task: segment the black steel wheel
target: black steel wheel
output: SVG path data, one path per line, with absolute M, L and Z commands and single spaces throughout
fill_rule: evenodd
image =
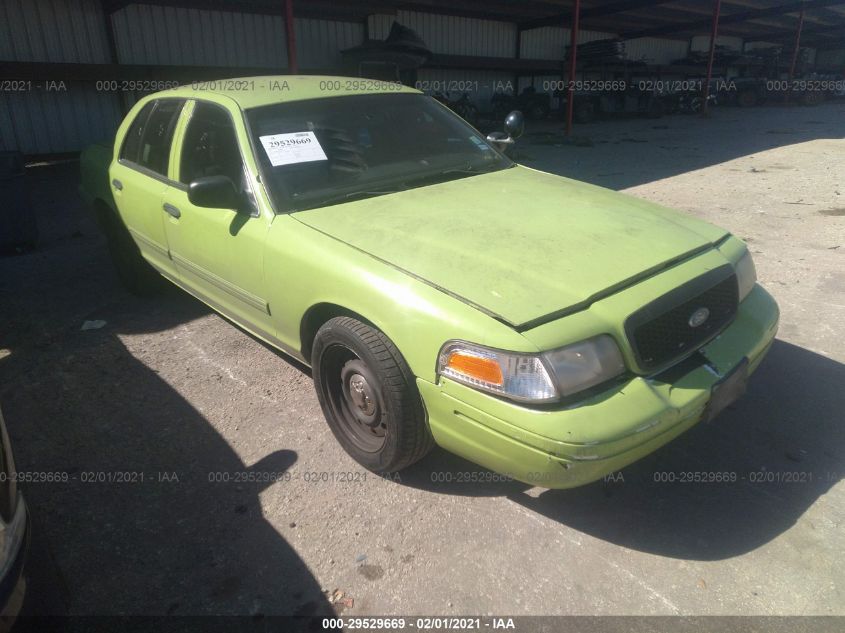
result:
M 353 459 L 370 470 L 382 473 L 398 471 L 421 459 L 433 446 L 420 396 L 416 388 L 414 377 L 395 345 L 381 331 L 350 317 L 337 317 L 324 324 L 317 333 L 312 350 L 312 371 L 318 398 L 329 426 L 339 443 Z

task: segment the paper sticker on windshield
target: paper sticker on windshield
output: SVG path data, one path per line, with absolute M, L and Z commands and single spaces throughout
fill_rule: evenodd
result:
M 261 136 L 260 140 L 267 154 L 272 166 L 279 166 L 298 163 L 327 160 L 326 155 L 313 132 L 302 132 Z
M 469 136 L 470 140 L 480 149 L 484 151 L 491 151 L 492 149 L 480 139 L 474 136 Z

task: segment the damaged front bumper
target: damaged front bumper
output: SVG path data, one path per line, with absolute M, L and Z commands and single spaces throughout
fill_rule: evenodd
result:
M 637 376 L 574 405 L 550 409 L 526 407 L 488 395 L 444 378 L 437 385 L 418 378 L 417 382 L 427 410 L 430 428 L 436 442 L 444 448 L 492 470 L 529 484 L 547 488 L 568 488 L 590 483 L 618 470 L 643 457 L 670 441 L 709 415 L 715 386 L 728 381 L 733 372 L 740 368 L 749 375 L 756 369 L 771 345 L 777 330 L 779 313 L 776 303 L 764 289 L 757 285 L 741 304 L 735 319 L 720 335 L 697 352 L 702 362 L 679 376 L 675 371 L 652 377 Z

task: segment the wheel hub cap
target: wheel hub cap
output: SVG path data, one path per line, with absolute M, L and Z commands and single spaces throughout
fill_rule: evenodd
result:
M 376 407 L 374 395 L 365 377 L 360 374 L 354 373 L 349 380 L 349 391 L 352 402 L 364 416 L 371 417 L 375 412 Z

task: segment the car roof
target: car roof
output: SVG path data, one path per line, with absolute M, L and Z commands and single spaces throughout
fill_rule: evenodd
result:
M 243 109 L 284 102 L 352 95 L 371 94 L 398 94 L 405 93 L 422 94 L 418 90 L 393 82 L 356 77 L 313 75 L 269 75 L 198 81 L 158 93 L 156 97 L 170 97 L 201 98 L 203 94 L 213 94 L 231 98 Z

